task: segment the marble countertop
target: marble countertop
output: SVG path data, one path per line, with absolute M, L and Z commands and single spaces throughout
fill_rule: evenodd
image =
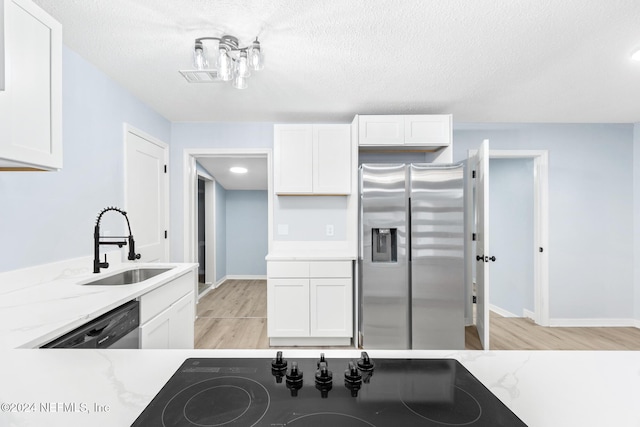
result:
M 84 273 L 20 287 L 0 289 L 0 349 L 27 348 L 37 347 L 55 338 L 120 305 L 138 297 L 196 268 L 198 264 L 184 263 L 150 263 L 123 264 L 115 269 L 111 268 L 97 274 Z M 120 286 L 94 286 L 78 285 L 92 279 L 107 276 L 132 267 L 172 267 L 170 271 L 136 284 Z
M 20 427 L 90 425 L 96 427 L 128 426 L 132 423 L 185 359 L 191 357 L 274 357 L 274 350 L 35 350 L 0 350 L 2 386 L 0 390 L 0 425 Z M 394 351 L 370 350 L 371 358 L 453 358 L 458 360 L 530 427 L 589 426 L 640 426 L 640 412 L 636 409 L 640 398 L 640 352 L 533 351 Z M 319 350 L 285 350 L 286 359 L 317 358 Z M 327 358 L 358 358 L 358 350 L 328 350 L 323 350 Z M 54 412 L 41 402 L 58 409 Z

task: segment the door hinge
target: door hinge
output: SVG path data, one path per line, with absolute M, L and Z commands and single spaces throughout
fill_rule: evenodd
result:
M 476 241 L 477 239 L 477 235 L 476 233 L 472 233 L 472 241 Z
M 164 168 L 164 173 L 167 173 L 167 166 L 165 163 Z
M 543 252 L 543 248 L 541 247 L 539 247 L 539 252 L 542 253 Z
M 472 303 L 477 303 L 477 297 L 474 295 L 472 298 Z
M 166 229 L 164 232 L 164 238 L 167 239 L 168 237 L 168 233 Z
M 476 172 L 474 169 L 472 172 L 472 178 L 474 178 L 475 180 L 476 176 Z

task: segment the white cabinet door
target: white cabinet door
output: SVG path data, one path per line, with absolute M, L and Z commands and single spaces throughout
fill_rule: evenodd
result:
M 404 135 L 405 138 L 404 143 L 407 145 L 432 146 L 446 146 L 450 145 L 452 136 L 452 115 L 406 115 L 404 121 L 405 130 Z
M 309 324 L 309 278 L 268 278 L 267 308 L 268 310 L 268 337 L 308 337 L 310 329 Z
M 351 193 L 351 134 L 350 125 L 313 125 L 313 194 L 327 194 L 344 195 Z
M 140 326 L 140 348 L 145 349 L 166 349 L 171 348 L 171 336 L 170 327 L 172 312 L 171 306 L 144 324 Z
M 405 138 L 404 133 L 405 129 L 404 120 L 404 116 L 400 115 L 364 115 L 359 117 L 359 145 L 363 146 L 370 145 L 403 145 Z
M 4 91 L 0 91 L 0 169 L 41 170 L 58 169 L 62 167 L 61 100 L 61 89 L 62 34 L 60 24 L 29 0 L 4 0 L 5 60 Z
M 313 177 L 312 173 L 313 155 L 313 138 L 311 125 L 274 125 L 274 187 L 276 194 L 310 194 L 313 190 Z
M 352 280 L 349 278 L 329 278 L 319 279 L 310 278 L 311 336 L 322 337 L 351 337 L 352 333 Z
M 169 326 L 169 344 L 171 349 L 194 349 L 194 321 L 195 317 L 194 310 L 194 292 L 190 292 L 171 306 L 171 316 Z

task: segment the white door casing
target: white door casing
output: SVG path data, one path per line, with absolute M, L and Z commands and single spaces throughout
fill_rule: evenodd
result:
M 136 252 L 141 255 L 140 262 L 167 262 L 169 258 L 168 229 L 168 145 L 128 125 L 125 125 L 125 210 L 128 216 L 136 246 Z
M 475 189 L 474 193 L 475 217 L 475 232 L 476 236 L 475 249 L 468 262 L 475 263 L 476 269 L 475 277 L 477 302 L 476 307 L 476 326 L 483 349 L 489 350 L 490 344 L 489 295 L 489 270 L 491 254 L 489 244 L 489 140 L 484 140 L 476 153 L 469 153 L 468 166 L 470 171 L 475 171 L 475 179 L 471 178 L 472 184 Z

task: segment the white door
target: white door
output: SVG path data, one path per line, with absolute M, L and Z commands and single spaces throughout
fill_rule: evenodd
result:
M 167 216 L 168 188 L 166 176 L 167 154 L 168 150 L 166 145 L 129 128 L 126 133 L 125 150 L 125 209 L 129 218 L 136 251 L 141 255 L 140 261 L 147 262 L 168 262 L 168 223 Z
M 489 250 L 489 140 L 484 140 L 475 154 L 469 156 L 468 164 L 470 169 L 475 171 L 476 176 L 474 181 L 475 193 L 475 220 L 476 248 L 472 260 L 476 262 L 476 272 L 475 276 L 477 301 L 476 310 L 476 325 L 481 343 L 485 350 L 490 349 L 489 336 L 490 321 L 489 316 L 489 263 L 493 262 Z

